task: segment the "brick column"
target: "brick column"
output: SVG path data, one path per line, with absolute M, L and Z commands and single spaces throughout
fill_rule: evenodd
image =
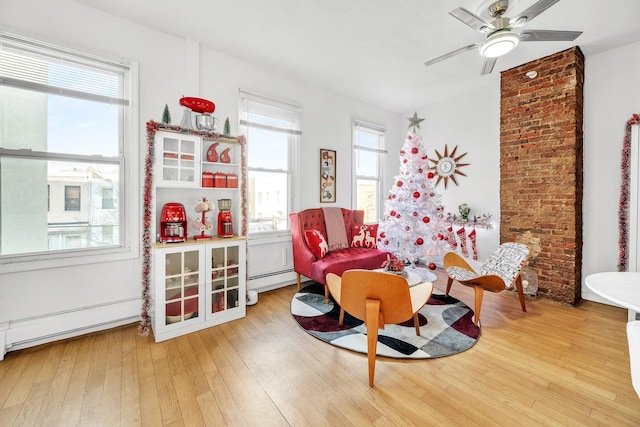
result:
M 500 242 L 514 241 L 519 234 L 529 231 L 541 241 L 541 252 L 530 265 L 538 274 L 540 296 L 565 304 L 576 305 L 581 299 L 583 157 L 583 103 L 584 57 L 578 46 L 503 72 L 501 78 L 500 149 L 501 180 L 500 185 L 501 209 Z M 537 77 L 530 79 L 524 74 L 532 69 L 538 72 Z

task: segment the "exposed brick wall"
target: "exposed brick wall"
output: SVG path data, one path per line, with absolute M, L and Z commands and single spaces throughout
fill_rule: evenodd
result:
M 584 57 L 578 46 L 503 72 L 501 76 L 500 149 L 501 181 L 500 185 L 501 209 L 500 242 L 514 241 L 519 234 L 529 231 L 541 241 L 541 252 L 529 265 L 538 273 L 539 295 L 564 304 L 576 305 L 581 299 L 583 157 L 583 103 Z M 533 79 L 526 77 L 524 73 L 535 69 L 539 75 Z

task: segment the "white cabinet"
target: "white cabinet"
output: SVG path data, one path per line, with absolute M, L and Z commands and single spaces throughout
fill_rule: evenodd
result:
M 152 318 L 153 332 L 157 342 L 240 318 L 246 316 L 246 240 L 240 236 L 227 239 L 217 238 L 207 243 L 191 241 L 183 243 L 156 244 L 154 258 L 154 287 L 152 292 L 153 306 Z
M 151 267 L 144 269 L 144 295 L 150 295 L 143 304 L 142 327 L 146 330 L 151 325 L 156 341 L 161 341 L 242 317 L 246 314 L 246 228 L 245 224 L 246 206 L 243 202 L 247 188 L 242 181 L 244 160 L 244 138 L 227 137 L 211 132 L 196 131 L 150 121 L 147 125 L 148 148 L 145 173 L 143 249 L 145 259 L 150 259 Z M 230 207 L 233 236 L 218 237 L 219 200 Z M 174 236 L 170 231 L 180 234 L 169 243 L 160 243 L 160 236 Z M 172 214 L 162 215 L 164 206 L 173 207 Z M 202 202 L 206 200 L 213 209 L 202 211 Z M 183 210 L 176 214 L 176 206 Z

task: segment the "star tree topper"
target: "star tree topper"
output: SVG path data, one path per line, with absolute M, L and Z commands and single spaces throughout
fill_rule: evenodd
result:
M 416 128 L 420 130 L 420 122 L 421 122 L 426 119 L 422 118 L 418 118 L 417 113 L 415 111 L 413 117 L 408 117 L 406 118 L 410 121 L 409 128 L 413 127 L 413 128 L 412 132 L 415 133 L 416 132 Z

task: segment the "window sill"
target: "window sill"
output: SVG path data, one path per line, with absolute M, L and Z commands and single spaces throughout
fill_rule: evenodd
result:
M 9 258 L 0 260 L 0 274 L 39 270 L 102 263 L 135 259 L 139 257 L 139 251 L 138 247 L 133 248 L 129 247 L 124 247 L 120 248 L 101 249 L 59 253 L 55 254 L 39 253 L 28 256 L 22 256 Z

